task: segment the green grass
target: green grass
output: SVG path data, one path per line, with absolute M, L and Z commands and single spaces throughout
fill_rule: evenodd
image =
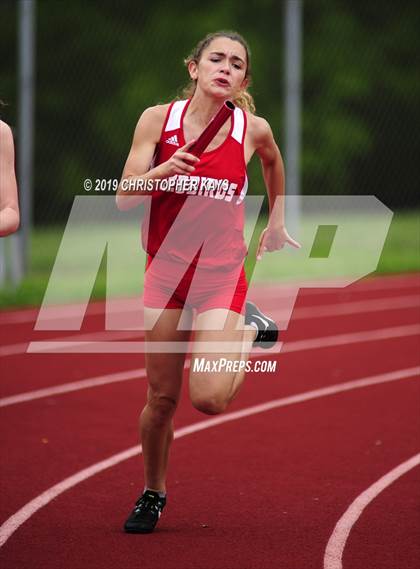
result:
M 259 235 L 265 225 L 264 220 L 260 220 L 253 235 L 246 264 L 248 277 L 252 272 L 254 281 L 273 282 L 295 279 L 329 278 L 343 274 L 354 275 L 365 269 L 363 250 L 372 246 L 366 234 L 367 227 L 371 237 L 381 233 L 380 225 L 371 217 L 362 220 L 359 215 L 356 223 L 352 220 L 344 219 L 353 232 L 353 238 L 342 246 L 342 253 L 333 259 L 335 241 L 331 242 L 331 229 L 315 230 L 310 220 L 306 220 L 297 238 L 304 244 L 304 251 L 299 252 L 288 247 L 282 251 L 265 255 L 261 262 L 255 264 L 255 253 Z M 65 302 L 83 300 L 89 293 L 85 283 L 90 278 L 91 297 L 97 299 L 106 297 L 106 264 L 104 255 L 98 269 L 98 257 L 95 253 L 95 238 L 99 244 L 104 234 L 103 226 L 85 227 L 72 237 L 72 248 L 67 253 L 67 262 L 61 267 L 53 290 L 49 290 L 49 301 L 54 302 Z M 27 274 L 16 290 L 10 283 L 0 289 L 0 307 L 9 307 L 40 304 L 44 297 L 63 234 L 64 229 L 57 227 L 38 227 L 33 230 L 30 251 L 30 266 Z M 377 269 L 375 274 L 384 274 L 420 271 L 420 212 L 404 212 L 394 214 Z M 143 270 L 143 258 L 133 253 L 139 242 L 138 227 L 132 227 L 124 234 L 120 231 L 114 237 L 119 252 L 111 257 L 114 268 L 111 286 L 113 296 L 136 294 L 140 289 Z M 302 254 L 306 259 L 311 255 L 309 261 L 303 262 Z M 115 229 L 106 228 L 107 234 Z M 328 217 L 324 225 L 328 229 Z
M 378 267 L 378 272 L 382 274 L 404 272 L 412 272 L 420 270 L 420 211 L 408 213 L 395 213 Z
M 342 217 L 323 215 L 322 225 L 312 222 L 310 217 L 306 217 L 301 227 L 299 235 L 292 235 L 304 246 L 301 251 L 288 247 L 278 252 L 266 254 L 261 262 L 254 263 L 257 240 L 254 235 L 251 244 L 251 254 L 247 262 L 247 270 L 251 272 L 254 266 L 253 278 L 255 282 L 283 282 L 300 280 L 305 281 L 346 276 L 354 280 L 373 271 L 377 274 L 387 274 L 420 271 L 420 212 L 396 212 L 393 217 L 388 233 L 384 232 L 382 219 L 369 214 L 358 214 L 357 218 L 349 216 Z M 344 239 L 338 230 L 331 244 L 331 239 L 334 235 L 337 221 L 340 227 L 346 227 L 349 237 Z M 377 253 L 385 237 L 385 241 L 379 261 L 376 268 Z M 375 261 L 373 266 L 368 263 L 369 252 Z M 263 222 L 257 228 L 257 235 L 264 228 Z

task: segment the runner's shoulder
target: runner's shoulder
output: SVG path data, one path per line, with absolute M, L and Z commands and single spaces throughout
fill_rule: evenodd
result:
M 260 146 L 262 144 L 273 136 L 271 127 L 267 120 L 262 117 L 257 116 L 247 111 L 246 110 L 247 124 L 247 135 L 253 140 L 256 147 Z
M 145 117 L 146 121 L 147 120 L 153 121 L 162 120 L 162 124 L 170 106 L 170 102 L 166 104 L 161 104 L 152 106 L 145 109 L 142 114 L 140 118 Z
M 15 153 L 14 148 L 14 141 L 13 132 L 11 128 L 8 124 L 1 120 L 0 121 L 0 150 L 1 160 L 4 164 L 9 163 L 14 163 L 14 157 Z
M 159 141 L 164 122 L 170 105 L 170 103 L 168 104 L 157 105 L 146 108 L 140 116 L 136 128 L 136 133 L 141 133 L 142 136 L 146 135 L 155 142 Z
M 13 143 L 13 135 L 11 127 L 5 122 L 4 121 L 0 119 L 0 136 L 5 145 L 8 144 Z

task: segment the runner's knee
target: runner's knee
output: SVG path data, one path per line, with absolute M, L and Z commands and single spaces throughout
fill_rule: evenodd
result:
M 147 406 L 151 412 L 151 415 L 153 423 L 158 424 L 165 423 L 168 419 L 172 418 L 177 406 L 177 401 L 172 397 L 160 394 L 151 394 L 149 398 Z
M 193 397 L 192 402 L 193 406 L 198 410 L 206 414 L 211 415 L 216 415 L 221 413 L 225 411 L 227 404 L 226 400 L 216 396 L 211 397 L 207 396 L 208 397 Z

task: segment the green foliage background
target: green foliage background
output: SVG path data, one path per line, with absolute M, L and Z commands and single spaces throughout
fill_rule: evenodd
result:
M 283 46 L 284 6 L 282 2 L 269 0 L 195 2 L 187 0 L 181 3 L 162 0 L 147 2 L 96 0 L 37 0 L 36 63 L 35 220 L 37 224 L 62 223 L 67 219 L 74 196 L 83 193 L 83 178 L 118 178 L 121 173 L 138 117 L 147 106 L 173 99 L 188 80 L 183 60 L 206 32 L 233 28 L 243 34 L 251 46 L 253 85 L 251 90 L 256 100 L 258 114 L 268 119 L 282 150 L 284 121 Z M 418 181 L 419 177 L 419 84 L 416 73 L 416 59 L 419 49 L 420 9 L 415 2 L 318 0 L 305 0 L 304 5 L 304 34 L 302 194 L 375 194 L 389 207 L 411 207 L 419 203 Z M 0 98 L 8 104 L 2 111 L 3 119 L 15 126 L 17 118 L 17 2 L 6 0 L 1 5 L 0 34 L 1 65 L 0 76 Z M 251 193 L 264 193 L 258 160 L 254 158 L 249 167 Z

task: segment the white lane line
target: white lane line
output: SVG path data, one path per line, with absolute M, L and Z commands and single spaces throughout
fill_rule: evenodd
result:
M 308 339 L 285 343 L 282 349 L 282 353 L 294 352 L 299 351 L 357 343 L 362 343 L 372 341 L 386 340 L 399 337 L 406 337 L 420 334 L 420 325 L 417 324 L 403 326 L 393 327 L 374 330 L 363 331 L 354 333 L 339 334 L 320 338 Z
M 390 297 L 374 300 L 368 300 L 328 304 L 310 307 L 304 307 L 293 310 L 291 320 L 325 317 L 332 317 L 341 315 L 396 310 L 407 308 L 418 308 L 420 311 L 420 295 L 409 295 L 401 297 Z M 70 341 L 97 341 L 102 338 L 110 341 L 114 338 L 116 340 L 128 340 L 134 338 L 143 336 L 143 330 L 136 331 L 103 331 L 80 334 L 75 334 L 67 336 L 55 338 L 54 341 L 66 342 Z M 30 341 L 15 344 L 5 345 L 0 348 L 0 357 L 10 356 L 27 352 Z M 280 321 L 289 320 L 291 314 L 291 310 L 277 310 L 269 313 L 275 320 Z
M 62 336 L 59 340 L 65 342 L 70 342 L 76 340 L 84 342 L 89 342 L 93 340 L 101 340 L 101 338 L 105 341 L 114 339 L 117 340 L 127 340 L 135 338 L 143 337 L 144 335 L 142 330 L 134 331 L 121 331 L 103 330 L 89 333 L 75 334 L 66 336 Z M 26 342 L 22 342 L 14 344 L 4 345 L 0 347 L 0 357 L 13 356 L 13 355 L 22 354 L 26 352 L 31 342 L 29 340 Z
M 420 325 L 409 325 L 409 326 L 390 328 L 358 333 L 339 335 L 317 338 L 285 343 L 283 347 L 282 353 L 290 353 L 313 349 L 317 349 L 360 342 L 373 341 L 420 334 Z M 143 368 L 111 374 L 63 384 L 55 386 L 14 395 L 0 399 L 0 408 L 42 398 L 105 385 L 115 382 L 130 380 L 143 377 L 146 377 L 146 370 Z M 272 356 L 272 354 L 259 352 L 251 354 L 251 359 Z M 189 360 L 185 363 L 185 368 L 189 368 L 190 362 Z
M 190 342 L 157 342 L 148 344 L 144 341 L 131 341 L 121 342 L 117 341 L 103 342 L 83 342 L 77 341 L 69 342 L 49 341 L 32 341 L 28 348 L 28 353 L 119 353 L 123 354 L 148 352 L 153 353 L 168 352 L 179 353 L 191 350 Z M 411 324 L 413 325 L 400 326 L 354 333 L 339 334 L 322 338 L 309 339 L 287 344 L 283 348 L 283 353 L 290 351 L 297 351 L 303 349 L 312 349 L 323 347 L 370 341 L 384 340 L 388 338 L 393 338 L 420 334 L 420 324 Z M 228 348 L 220 342 L 202 342 L 194 342 L 195 350 L 205 353 L 220 353 L 221 349 L 224 353 L 232 353 L 242 349 L 242 342 L 230 342 Z M 279 352 L 281 346 L 277 345 L 269 352 L 257 351 L 261 355 L 272 355 Z
M 88 379 L 70 382 L 52 387 L 31 391 L 0 399 L 0 407 L 4 407 L 25 402 L 43 398 L 72 392 L 94 387 L 130 380 L 138 379 L 147 377 L 145 368 L 140 368 L 132 370 L 110 374 L 94 377 Z
M 293 313 L 292 319 L 302 319 L 320 317 L 336 316 L 340 315 L 384 311 L 395 310 L 407 308 L 416 308 L 420 309 L 420 294 L 418 295 L 411 295 L 399 297 L 389 297 L 373 300 L 366 300 L 350 302 L 341 302 L 310 307 L 304 307 L 295 309 Z
M 225 423 L 247 417 L 274 409 L 304 402 L 323 397 L 375 385 L 396 381 L 407 378 L 418 378 L 420 373 L 420 367 L 413 367 L 359 379 L 314 390 L 291 396 L 270 401 L 233 412 L 221 415 L 177 429 L 174 434 L 175 439 L 191 434 Z M 141 445 L 137 445 L 81 470 L 51 487 L 25 505 L 3 523 L 0 528 L 0 547 L 4 545 L 13 533 L 39 510 L 61 494 L 93 476 L 124 461 L 134 457 L 142 452 Z
M 343 283 L 338 278 L 332 282 L 326 281 L 315 282 L 311 281 L 311 288 L 305 288 L 304 283 L 300 282 L 295 284 L 287 283 L 280 285 L 275 285 L 271 287 L 256 285 L 253 294 L 263 290 L 264 298 L 271 295 L 276 298 L 289 297 L 291 293 L 298 285 L 301 290 L 305 290 L 305 296 L 314 296 L 331 293 L 333 288 L 340 288 L 348 292 L 355 293 L 376 290 L 382 290 L 412 288 L 420 288 L 420 282 L 417 276 L 409 275 L 403 276 L 390 276 L 374 277 L 359 281 L 343 288 Z M 35 322 L 38 316 L 39 308 L 35 309 L 25 309 L 20 311 L 0 312 L 0 325 L 19 324 L 29 322 Z M 110 301 L 115 313 L 120 314 L 133 311 L 133 302 L 138 303 L 138 299 L 127 298 Z M 54 308 L 57 319 L 73 318 L 74 311 L 80 309 L 80 304 L 75 303 Z M 89 314 L 95 316 L 104 313 L 104 302 L 96 301 L 89 306 Z
M 354 524 L 355 524 L 365 509 L 379 494 L 400 477 L 412 469 L 420 464 L 420 453 L 419 453 L 390 471 L 357 497 L 340 519 L 336 525 L 327 545 L 324 558 L 324 569 L 343 569 L 342 558 L 346 542 Z

